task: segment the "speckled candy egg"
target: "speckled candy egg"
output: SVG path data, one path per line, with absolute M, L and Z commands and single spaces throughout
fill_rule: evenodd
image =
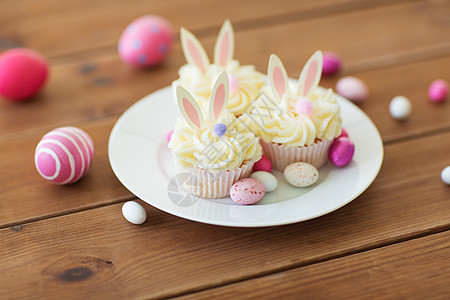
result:
M 21 48 L 17 48 L 6 51 L 0 55 L 0 94 L 8 100 L 19 101 L 23 101 L 28 99 L 38 93 L 45 83 L 48 76 L 48 65 L 44 57 L 37 52 L 29 49 Z
M 355 77 L 348 76 L 342 78 L 338 81 L 336 85 L 336 89 L 337 93 L 354 102 L 361 102 L 365 100 L 368 96 L 369 92 L 366 84 L 361 80 Z
M 169 22 L 160 16 L 148 15 L 137 19 L 130 24 L 121 35 L 118 46 L 119 54 L 123 61 L 134 66 L 143 67 L 153 66 L 163 61 L 166 56 L 170 53 L 173 43 L 173 31 Z
M 92 139 L 87 133 L 80 129 L 73 127 L 62 127 L 51 131 L 42 138 L 37 146 L 35 153 L 35 164 L 38 171 L 41 176 L 48 181 L 57 184 L 70 184 L 77 181 L 86 174 L 92 162 L 94 151 L 94 147 Z
M 307 187 L 313 184 L 317 181 L 319 177 L 319 173 L 317 169 L 312 165 L 308 163 L 304 162 L 294 162 L 285 168 L 284 172 L 284 176 L 287 182 L 292 185 L 296 187 Z
M 256 179 L 250 178 L 245 178 L 238 181 L 231 187 L 230 192 L 230 196 L 233 201 L 239 204 L 247 205 L 256 203 L 262 199 L 265 193 L 265 189 L 264 184 L 260 181 Z

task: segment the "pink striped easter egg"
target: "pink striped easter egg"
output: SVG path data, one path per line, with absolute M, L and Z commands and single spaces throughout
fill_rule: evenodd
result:
M 41 176 L 48 181 L 57 184 L 70 184 L 75 182 L 82 178 L 87 172 L 92 162 L 94 151 L 94 146 L 91 137 L 83 130 L 73 127 L 68 126 L 55 129 L 47 133 L 40 141 L 35 150 L 35 164 L 38 171 Z

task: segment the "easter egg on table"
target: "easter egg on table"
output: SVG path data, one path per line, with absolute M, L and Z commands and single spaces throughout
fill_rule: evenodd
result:
M 239 204 L 243 204 L 247 205 L 256 203 L 262 199 L 265 193 L 265 189 L 264 184 L 260 181 L 256 179 L 252 178 L 245 178 L 238 181 L 231 187 L 230 192 L 230 196 L 233 201 Z
M 169 22 L 165 19 L 161 17 L 153 15 L 148 15 L 137 19 L 130 24 L 128 26 L 123 32 L 118 43 L 118 52 L 123 61 L 131 65 L 139 67 L 147 67 L 156 65 L 163 61 L 170 52 L 173 46 L 173 31 Z
M 284 176 L 287 182 L 292 185 L 296 187 L 307 187 L 314 184 L 319 178 L 319 173 L 317 169 L 312 165 L 308 163 L 304 162 L 294 162 L 286 167 L 284 171 Z
M 48 65 L 44 57 L 39 53 L 31 49 L 19 48 L 4 51 L 0 56 L 0 94 L 7 99 L 14 101 L 23 101 L 28 99 L 38 93 L 45 83 L 48 76 L 49 70 Z
M 141 224 L 145 222 L 147 218 L 147 215 L 145 209 L 138 203 L 134 201 L 129 201 L 125 203 L 124 203 L 122 207 L 122 213 L 125 219 L 131 223 L 137 225 Z
M 57 184 L 70 184 L 75 182 L 82 178 L 87 172 L 93 160 L 94 148 L 93 142 L 90 136 L 84 131 L 77 128 L 68 126 L 55 129 L 46 134 L 40 141 L 37 146 L 35 152 L 35 165 L 40 175 L 49 182 Z
M 338 54 L 337 54 L 333 52 L 324 52 L 323 55 L 323 65 L 322 74 L 327 75 L 335 74 L 336 73 L 340 70 L 341 64 L 341 59 Z
M 439 103 L 443 101 L 447 98 L 449 91 L 449 87 L 447 82 L 443 80 L 434 80 L 430 85 L 428 91 L 428 93 L 430 100 L 436 103 Z
M 412 107 L 411 103 L 409 99 L 403 96 L 395 96 L 391 101 L 389 105 L 389 111 L 392 117 L 397 120 L 401 121 L 405 120 L 409 118 L 412 112 Z
M 367 99 L 369 93 L 366 84 L 361 80 L 355 77 L 348 76 L 342 78 L 338 81 L 336 85 L 336 89 L 337 93 L 354 102 L 361 102 Z

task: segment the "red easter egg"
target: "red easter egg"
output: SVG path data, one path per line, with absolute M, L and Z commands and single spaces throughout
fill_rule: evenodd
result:
M 48 64 L 43 56 L 37 52 L 33 50 L 23 48 L 9 49 L 0 55 L 0 95 L 4 96 L 7 99 L 15 101 L 23 101 L 28 99 L 35 95 L 42 87 L 45 83 L 49 72 Z

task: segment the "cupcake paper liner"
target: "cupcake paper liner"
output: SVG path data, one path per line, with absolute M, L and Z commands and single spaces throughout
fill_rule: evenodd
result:
M 221 198 L 229 196 L 232 185 L 239 180 L 250 176 L 255 162 L 251 161 L 244 161 L 241 167 L 230 170 L 224 171 L 217 173 L 212 173 L 204 169 L 195 167 L 190 170 L 189 176 L 182 185 L 182 189 L 198 197 L 214 199 Z
M 308 146 L 292 147 L 288 147 L 281 144 L 273 143 L 267 143 L 263 141 L 260 142 L 263 150 L 263 154 L 271 160 L 273 168 L 282 171 L 290 164 L 296 162 L 306 162 L 311 164 L 318 169 L 325 165 L 328 160 L 328 152 L 333 140 L 320 140 Z

